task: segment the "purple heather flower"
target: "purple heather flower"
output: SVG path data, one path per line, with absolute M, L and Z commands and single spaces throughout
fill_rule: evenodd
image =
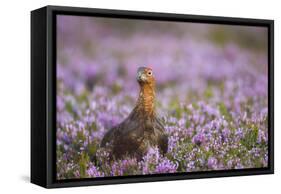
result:
M 180 118 L 182 119 L 179 119 L 178 123 L 179 127 L 185 127 L 186 121 L 186 119 L 184 118 Z
M 111 165 L 111 175 L 114 176 L 118 176 L 135 173 L 131 171 L 136 171 L 138 172 L 139 167 L 136 158 L 127 158 L 122 160 L 116 161 L 112 164 Z
M 222 131 L 222 135 L 223 141 L 227 141 L 231 133 L 231 132 L 228 128 L 224 128 Z
M 143 171 L 143 174 L 149 174 L 153 173 L 156 166 L 159 162 L 161 159 L 160 152 L 159 154 L 159 149 L 157 148 L 150 148 L 147 153 L 143 158 L 143 161 L 141 162 Z
M 193 161 L 189 161 L 188 163 L 187 161 L 187 166 L 186 171 L 189 172 L 194 170 L 195 168 L 195 162 Z
M 176 172 L 177 168 L 177 165 L 173 163 L 167 159 L 163 159 L 163 161 L 162 161 L 158 164 L 157 165 L 155 171 L 155 173 L 171 173 Z
M 71 140 L 69 136 L 65 133 L 62 135 L 62 139 L 65 144 L 70 144 L 71 142 Z
M 104 112 L 100 112 L 98 115 L 98 119 L 100 123 L 101 122 L 104 127 L 108 129 L 109 129 L 118 124 L 119 118 L 115 116 L 113 116 Z
M 80 178 L 80 173 L 77 169 L 74 173 L 75 177 L 76 178 Z
M 245 167 L 239 162 L 238 162 L 235 167 L 235 169 L 243 169 Z
M 232 167 L 233 169 L 233 160 L 231 158 L 228 162 L 227 160 L 227 168 L 231 169 Z
M 244 137 L 244 133 L 242 128 L 238 128 L 235 133 L 235 137 L 236 136 L 240 139 Z
M 217 168 L 217 164 L 218 162 L 216 158 L 212 157 L 211 156 L 208 160 L 207 164 L 208 166 L 208 168 L 212 169 L 216 169 Z
M 103 177 L 104 175 L 105 174 L 101 172 L 93 165 L 92 165 L 88 168 L 87 173 L 87 175 L 90 177 Z
M 158 163 L 160 156 L 159 149 L 157 148 L 149 148 L 148 152 L 147 153 L 143 158 L 144 161 L 147 162 L 154 163 Z
M 259 129 L 258 134 L 257 143 L 259 143 L 259 144 L 263 142 L 267 142 L 267 138 L 266 134 L 263 130 Z
M 199 145 L 201 145 L 205 140 L 205 135 L 202 133 L 198 133 L 200 134 L 196 134 L 192 139 L 192 143 Z

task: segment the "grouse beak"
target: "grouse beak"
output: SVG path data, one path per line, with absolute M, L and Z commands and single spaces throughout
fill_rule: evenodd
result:
M 142 72 L 138 72 L 137 76 L 137 80 L 140 82 L 142 82 L 146 81 L 146 77 Z

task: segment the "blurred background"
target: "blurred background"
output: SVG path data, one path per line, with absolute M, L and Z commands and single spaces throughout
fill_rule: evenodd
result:
M 192 103 L 193 101 L 206 100 L 206 95 L 214 97 L 218 101 L 223 100 L 228 104 L 231 95 L 235 92 L 235 97 L 239 102 L 247 97 L 258 96 L 267 97 L 267 75 L 268 71 L 267 56 L 267 29 L 262 27 L 204 24 L 139 20 L 68 16 L 58 16 L 57 27 L 57 50 L 58 82 L 62 81 L 67 91 L 80 95 L 84 92 L 90 92 L 101 87 L 110 95 L 119 94 L 136 98 L 138 93 L 138 85 L 135 79 L 137 68 L 141 66 L 152 66 L 157 82 L 157 93 L 161 98 L 163 106 L 178 97 L 180 102 Z M 125 103 L 132 108 L 134 101 Z M 221 94 L 221 87 L 225 89 Z

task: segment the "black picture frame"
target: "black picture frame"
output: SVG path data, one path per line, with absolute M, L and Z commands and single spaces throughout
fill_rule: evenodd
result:
M 222 17 L 176 14 L 130 11 L 70 7 L 52 6 L 47 6 L 31 12 L 31 182 L 38 185 L 49 188 L 110 184 L 133 183 L 138 182 L 161 181 L 202 178 L 223 177 L 248 175 L 269 174 L 274 174 L 274 20 L 253 19 Z M 269 163 L 267 168 L 248 169 L 236 170 L 227 170 L 166 174 L 113 177 L 61 180 L 56 180 L 55 172 L 56 158 L 56 97 L 56 14 L 84 16 L 91 16 L 115 18 L 125 18 L 155 20 L 191 22 L 201 23 L 220 24 L 242 25 L 249 26 L 263 26 L 268 28 L 268 62 L 269 66 L 268 77 L 269 81 L 268 89 L 269 115 L 268 123 L 269 127 L 268 150 Z

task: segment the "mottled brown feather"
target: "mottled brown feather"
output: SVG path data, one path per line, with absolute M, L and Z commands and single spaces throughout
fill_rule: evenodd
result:
M 101 143 L 101 147 L 104 147 L 108 148 L 113 158 L 121 158 L 127 156 L 135 157 L 140 160 L 146 153 L 149 148 L 157 146 L 160 150 L 162 154 L 166 154 L 168 147 L 168 137 L 164 130 L 164 127 L 161 121 L 157 116 L 155 110 L 155 80 L 152 74 L 152 70 L 149 68 L 139 68 L 138 73 L 138 81 L 140 86 L 140 90 L 138 99 L 135 107 L 126 119 L 118 125 L 109 130 L 105 135 Z

